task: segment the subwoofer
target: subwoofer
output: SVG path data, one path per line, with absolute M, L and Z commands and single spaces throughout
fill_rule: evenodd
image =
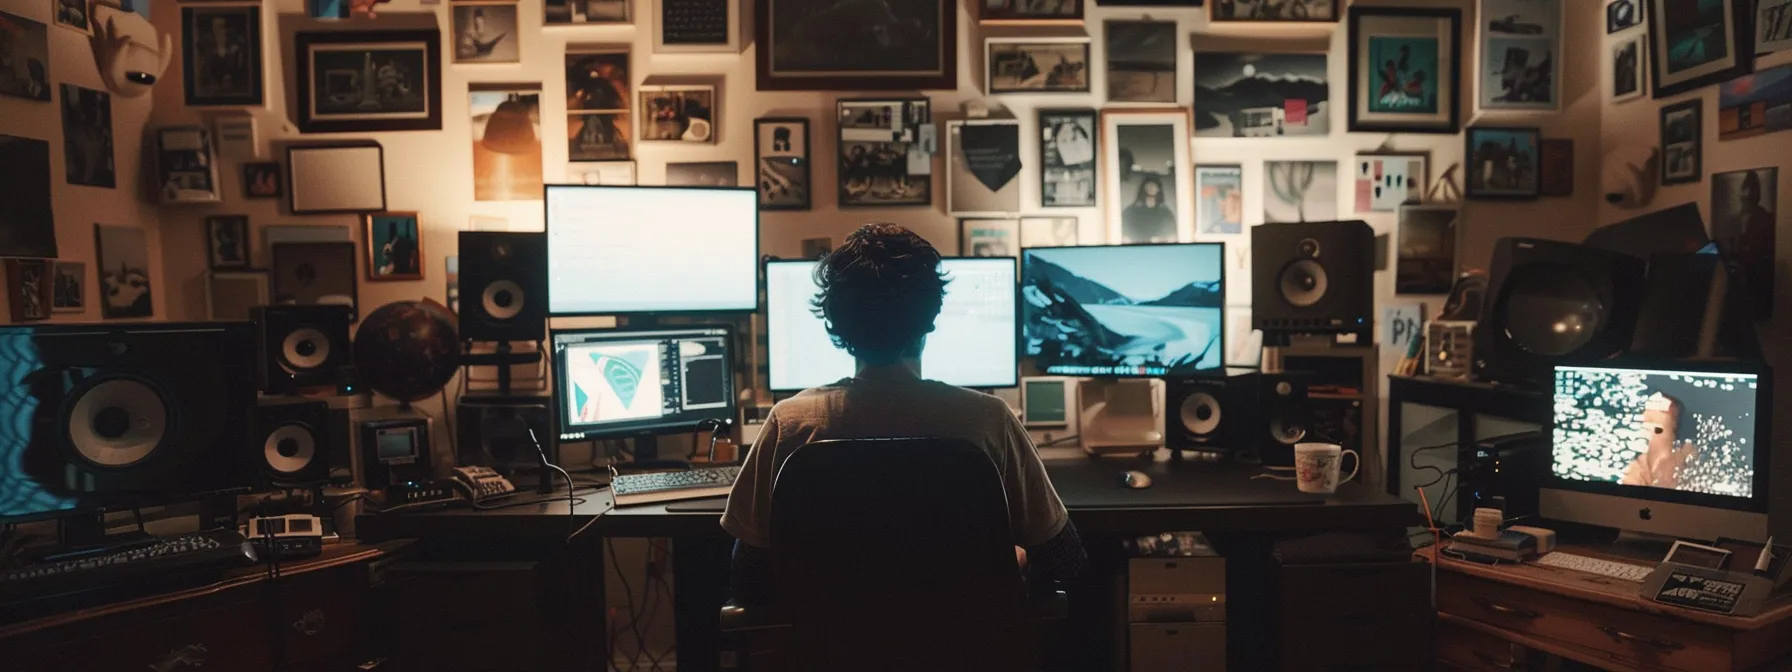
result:
M 1232 375 L 1166 380 L 1165 442 L 1169 449 L 1229 454 L 1250 449 L 1260 437 L 1260 429 L 1255 429 L 1262 421 L 1256 397 L 1258 376 L 1255 372 Z
M 252 461 L 258 466 L 264 484 L 277 487 L 305 487 L 327 483 L 330 477 L 332 445 L 329 430 L 329 404 L 322 400 L 288 397 L 264 397 L 259 401 L 255 434 L 260 440 L 251 446 Z
M 1362 221 L 1338 221 L 1334 222 L 1277 223 L 1252 227 L 1252 327 L 1269 334 L 1368 333 L 1373 329 L 1374 231 Z
M 1634 257 L 1586 245 L 1536 239 L 1506 238 L 1495 244 L 1489 290 L 1475 333 L 1473 370 L 1479 380 L 1536 388 L 1546 386 L 1553 364 L 1601 360 L 1623 352 L 1630 345 L 1646 283 L 1645 262 Z
M 535 440 L 541 441 L 543 450 L 551 462 L 557 460 L 553 445 L 552 421 L 547 398 L 519 396 L 484 396 L 464 395 L 456 407 L 456 464 L 462 466 L 480 465 L 490 467 L 504 475 L 536 470 L 539 460 L 535 446 Z
M 346 306 L 326 305 L 271 305 L 252 308 L 252 319 L 259 327 L 261 352 L 258 358 L 258 378 L 264 391 L 272 393 L 291 393 L 303 388 L 336 385 L 338 370 L 349 363 L 352 357 L 349 333 L 352 310 Z
M 459 234 L 460 255 L 461 333 L 463 339 L 478 341 L 536 341 L 544 338 L 547 313 L 547 241 L 544 233 L 484 232 L 464 231 Z

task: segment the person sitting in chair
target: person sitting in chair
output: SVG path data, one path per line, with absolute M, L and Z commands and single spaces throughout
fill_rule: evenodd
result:
M 793 451 L 810 442 L 833 439 L 923 437 L 966 440 L 986 450 L 1002 476 L 1018 565 L 1035 578 L 1056 580 L 1072 577 L 1086 560 L 1082 543 L 1047 475 L 1029 435 L 1006 403 L 995 397 L 923 378 L 919 363 L 927 335 L 933 331 L 949 280 L 941 270 L 941 254 L 921 236 L 894 224 L 874 223 L 858 229 L 816 266 L 816 281 L 821 290 L 812 303 L 836 344 L 857 358 L 857 374 L 833 384 L 805 391 L 774 406 L 734 485 L 720 524 L 734 537 L 734 593 L 740 601 L 764 603 L 767 596 L 772 487 L 774 476 Z

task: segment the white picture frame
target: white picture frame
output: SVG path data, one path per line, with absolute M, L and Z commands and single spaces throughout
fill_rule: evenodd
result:
M 1647 35 L 1638 33 L 1608 44 L 1605 76 L 1607 96 L 1612 103 L 1619 103 L 1639 99 L 1647 92 L 1646 72 L 1648 68 Z M 1626 58 L 1627 51 L 1636 59 L 1631 65 L 1633 72 L 1625 73 L 1620 71 L 1620 59 Z M 1626 82 L 1631 85 L 1630 90 L 1626 92 L 1621 91 L 1621 84 Z M 1620 79 L 1628 75 L 1628 79 Z
M 1478 0 L 1474 33 L 1476 37 L 1476 69 L 1473 84 L 1477 94 L 1477 109 L 1490 112 L 1557 112 L 1561 111 L 1564 95 L 1563 0 Z M 1525 54 L 1533 64 L 1538 60 L 1535 49 L 1546 45 L 1551 51 L 1545 55 L 1550 64 L 1549 100 L 1545 102 L 1502 100 L 1504 85 L 1512 56 Z
M 742 47 L 741 6 L 747 3 L 740 0 L 653 0 L 652 31 L 653 42 L 652 49 L 654 53 L 678 54 L 683 53 L 741 53 Z M 725 5 L 727 13 L 727 39 L 725 43 L 701 44 L 692 44 L 666 43 L 664 31 L 664 18 L 667 4 L 694 3 L 699 2 Z
M 967 218 L 1007 218 L 1016 216 L 1021 210 L 1021 171 L 1017 168 L 1021 158 L 1021 135 L 1019 119 L 982 119 L 978 120 L 953 120 L 946 123 L 946 185 L 948 212 L 951 216 Z M 1001 127 L 1012 133 L 1017 169 L 1004 186 L 998 189 L 990 189 L 971 173 L 962 143 L 963 133 L 967 127 Z
M 1102 205 L 1108 240 L 1112 245 L 1143 242 L 1192 242 L 1194 238 L 1194 203 L 1192 147 L 1189 134 L 1192 126 L 1190 108 L 1109 108 L 1100 112 L 1101 192 L 1100 201 Z M 1170 171 L 1168 184 L 1164 184 L 1163 174 L 1155 175 L 1160 187 L 1173 191 L 1156 204 L 1140 203 L 1140 207 L 1150 210 L 1160 205 L 1172 208 L 1175 236 L 1169 236 L 1160 231 L 1154 235 L 1143 231 L 1148 228 L 1143 215 L 1135 214 L 1129 227 L 1127 211 L 1145 194 L 1151 175 L 1140 176 L 1132 169 L 1140 167 L 1138 149 L 1169 147 L 1168 156 L 1145 159 L 1154 167 L 1162 167 Z M 1133 165 L 1124 170 L 1118 163 L 1123 149 L 1133 150 Z M 1167 132 L 1167 140 L 1155 137 Z M 1127 129 L 1153 129 L 1130 132 Z M 1161 215 L 1150 218 L 1160 221 Z

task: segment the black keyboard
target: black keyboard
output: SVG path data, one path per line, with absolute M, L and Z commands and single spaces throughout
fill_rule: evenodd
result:
M 728 466 L 669 472 L 617 475 L 612 477 L 611 486 L 617 507 L 664 501 L 712 497 L 728 495 L 741 467 Z
M 0 600 L 12 600 L 50 595 L 193 572 L 217 572 L 229 567 L 251 565 L 258 560 L 251 543 L 235 531 L 219 530 L 162 538 L 148 544 L 105 553 L 26 566 L 0 572 Z

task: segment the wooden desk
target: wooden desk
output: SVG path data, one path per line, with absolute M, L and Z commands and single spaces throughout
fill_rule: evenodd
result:
M 1792 600 L 1782 598 L 1761 615 L 1747 618 L 1732 617 L 1659 604 L 1637 595 L 1638 584 L 1596 575 L 1530 564 L 1489 566 L 1447 558 L 1437 560 L 1429 548 L 1418 555 L 1436 564 L 1436 595 L 1439 625 L 1437 658 L 1443 663 L 1470 670 L 1516 669 L 1533 662 L 1539 652 L 1610 670 L 1684 670 L 1691 672 L 1792 669 L 1780 660 L 1792 653 Z M 1579 555 L 1606 556 L 1593 548 L 1566 548 Z

